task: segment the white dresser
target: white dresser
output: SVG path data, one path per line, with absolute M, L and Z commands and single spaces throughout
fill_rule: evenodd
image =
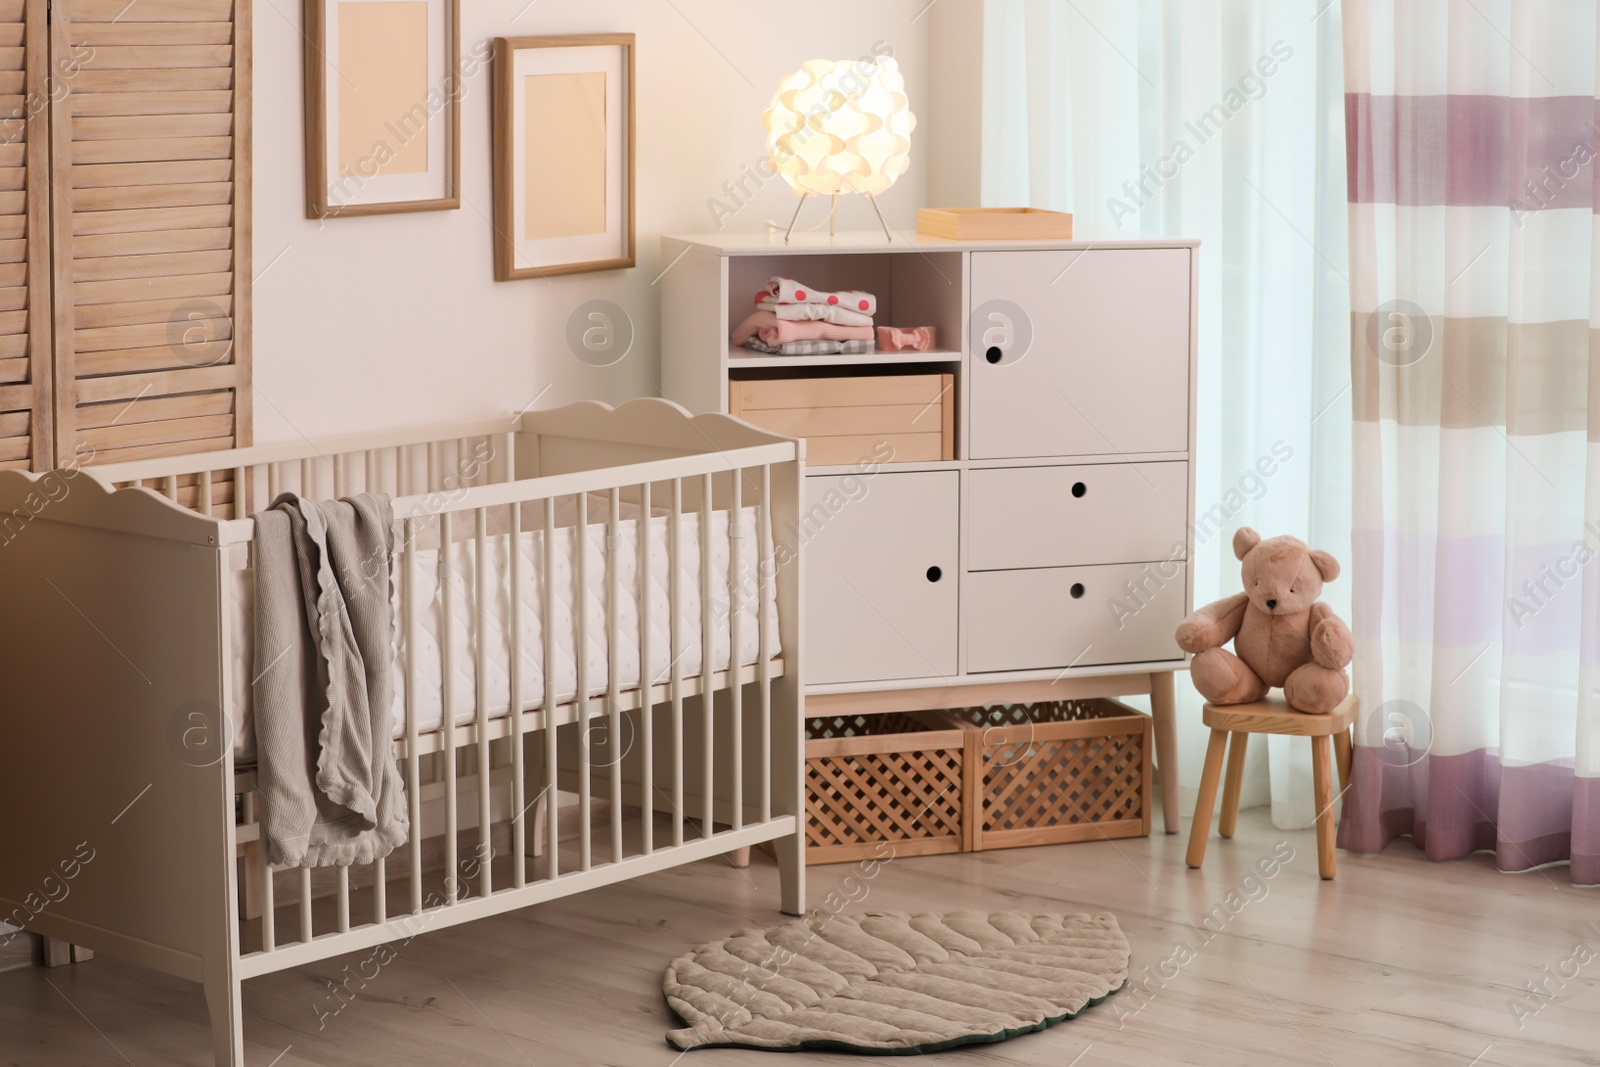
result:
M 662 286 L 662 393 L 694 411 L 729 411 L 730 383 L 858 378 L 865 398 L 883 376 L 948 375 L 942 397 L 951 458 L 902 460 L 895 432 L 860 436 L 860 461 L 808 469 L 808 514 L 802 528 L 774 535 L 805 546 L 807 713 L 880 712 L 1143 694 L 1151 697 L 1166 830 L 1178 830 L 1172 672 L 1187 666 L 1172 633 L 1191 605 L 1197 242 L 1189 241 L 958 242 L 907 234 L 886 245 L 881 233 L 820 236 L 715 235 L 665 238 Z M 729 345 L 729 333 L 754 309 L 753 295 L 777 274 L 825 291 L 866 290 L 878 295 L 877 325 L 936 327 L 937 351 L 844 356 L 765 356 Z M 819 433 L 841 413 L 832 409 L 813 413 Z

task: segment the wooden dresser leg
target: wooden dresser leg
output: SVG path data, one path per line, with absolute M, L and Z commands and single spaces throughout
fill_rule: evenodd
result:
M 1191 824 L 1190 836 L 1186 857 L 1187 867 L 1199 868 L 1203 863 L 1223 760 L 1228 735 L 1226 731 L 1213 728 L 1209 743 L 1196 807 Z
M 1328 735 L 1311 737 L 1316 817 L 1316 829 L 1319 875 L 1324 879 L 1333 879 L 1336 873 L 1335 839 L 1336 835 L 1333 810 L 1334 796 L 1331 780 L 1332 776 L 1330 742 Z
M 1179 784 L 1175 710 L 1174 676 L 1172 672 L 1159 672 L 1150 674 L 1152 718 L 1163 810 L 1163 824 L 1166 833 L 1178 833 L 1182 827 L 1179 809 Z
M 69 942 L 46 937 L 42 941 L 42 963 L 45 968 L 52 968 L 66 966 L 72 963 L 72 947 Z

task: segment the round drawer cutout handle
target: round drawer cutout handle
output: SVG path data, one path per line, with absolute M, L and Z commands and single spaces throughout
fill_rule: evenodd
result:
M 991 364 L 996 364 L 1000 363 L 1003 356 L 1002 350 L 997 346 L 992 346 L 987 349 L 985 356 L 986 360 Z
M 1073 498 L 1082 498 L 1086 493 L 1086 484 L 1080 481 L 1073 484 L 1071 491 Z
M 1075 600 L 1083 597 L 1085 593 L 1085 588 L 1082 583 L 1074 583 L 1070 589 L 1070 594 Z
M 926 574 L 928 582 L 938 582 L 942 577 L 942 569 L 937 565 L 928 567 Z

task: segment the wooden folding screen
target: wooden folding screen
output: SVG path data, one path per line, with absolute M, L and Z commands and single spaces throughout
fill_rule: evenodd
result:
M 250 430 L 249 0 L 53 0 L 50 27 L 50 168 L 52 179 L 55 462 L 110 462 L 248 445 Z
M 53 461 L 50 325 L 49 149 L 46 76 L 49 48 L 46 0 L 0 0 L 0 469 L 47 469 Z

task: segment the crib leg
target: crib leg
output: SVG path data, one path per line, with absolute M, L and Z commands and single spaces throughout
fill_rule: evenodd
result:
M 219 961 L 215 966 L 207 965 L 204 981 L 204 989 L 212 1026 L 216 1067 L 244 1067 L 241 982 L 233 977 L 231 961 Z
M 781 897 L 780 907 L 783 913 L 795 916 L 803 916 L 805 907 L 805 836 L 802 832 L 775 841 L 774 845 L 779 868 Z
M 732 867 L 739 869 L 749 868 L 751 861 L 751 849 L 748 845 L 727 853 L 727 857 Z

